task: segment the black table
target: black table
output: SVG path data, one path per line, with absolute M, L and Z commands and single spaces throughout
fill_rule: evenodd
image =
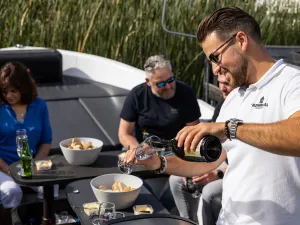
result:
M 155 214 L 149 215 L 143 214 L 145 215 L 131 216 L 106 222 L 105 224 L 110 225 L 114 224 L 119 225 L 196 225 L 198 224 L 188 219 L 173 215 L 167 214 Z
M 81 180 L 73 182 L 67 185 L 65 191 L 69 202 L 74 211 L 80 219 L 82 225 L 92 225 L 92 219 L 95 219 L 96 217 L 92 218 L 86 215 L 83 209 L 83 204 L 90 202 L 98 202 L 94 194 L 90 185 L 91 178 L 85 180 Z M 138 197 L 133 205 L 139 205 L 148 204 L 152 206 L 154 210 L 154 213 L 165 214 L 169 214 L 168 210 L 143 186 Z M 124 213 L 126 217 L 134 215 L 132 206 L 128 208 L 123 210 L 117 210 L 120 212 Z M 74 190 L 79 190 L 79 193 L 73 193 Z
M 63 155 L 53 155 L 46 158 L 47 159 L 51 159 L 53 163 L 52 169 L 48 171 L 37 171 L 34 163 L 33 165 L 33 174 L 32 179 L 23 179 L 17 174 L 19 170 L 17 166 L 20 162 L 16 162 L 10 165 L 10 169 L 11 175 L 15 182 L 21 185 L 26 186 L 44 186 L 43 214 L 43 225 L 55 224 L 54 214 L 52 209 L 53 199 L 53 184 L 67 184 L 73 181 L 84 179 L 93 178 L 100 175 L 111 173 L 120 173 L 118 166 L 117 168 L 118 155 L 122 151 L 110 151 L 108 152 L 101 152 L 98 158 L 94 164 L 87 166 L 78 166 L 70 165 L 65 159 Z M 132 173 L 133 174 L 144 178 L 153 177 L 158 177 L 150 171 L 139 170 Z

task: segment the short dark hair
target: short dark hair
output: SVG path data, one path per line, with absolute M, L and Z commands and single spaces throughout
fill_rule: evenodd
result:
M 252 38 L 258 43 L 262 43 L 262 39 L 261 34 L 260 27 L 257 21 L 250 15 L 241 9 L 236 7 L 227 7 L 225 8 L 220 8 L 204 18 L 200 23 L 198 27 L 197 34 L 197 40 L 201 43 L 205 40 L 207 36 L 213 32 L 217 32 L 216 33 L 220 39 L 225 40 L 229 38 L 235 33 L 239 31 L 243 31 Z
M 30 74 L 30 70 L 24 65 L 22 63 L 16 62 L 9 62 L 2 66 L 2 67 L 0 71 L 0 84 L 1 96 L 3 91 L 8 88 L 14 88 L 18 90 L 20 92 L 21 96 L 21 104 L 30 104 L 37 96 L 37 88 L 35 82 Z M 3 101 L 7 103 L 5 99 L 3 97 Z

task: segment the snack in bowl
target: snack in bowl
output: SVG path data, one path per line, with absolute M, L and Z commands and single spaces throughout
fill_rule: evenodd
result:
M 126 174 L 118 174 L 107 174 L 96 177 L 91 180 L 90 184 L 93 191 L 98 202 L 111 202 L 115 204 L 116 210 L 124 209 L 132 206 L 138 196 L 143 185 L 143 181 L 139 178 L 135 176 Z M 120 190 L 120 183 L 122 186 L 122 188 L 130 186 L 131 190 L 129 191 L 121 191 L 123 192 L 110 190 L 108 191 L 104 189 L 110 188 L 114 185 L 115 188 Z
M 73 138 L 71 143 L 67 146 L 67 148 L 77 150 L 89 150 L 97 148 L 93 145 L 91 141 L 84 143 L 86 142 L 78 140 L 75 136 L 75 138 Z
M 49 170 L 51 169 L 52 165 L 52 161 L 50 160 L 37 160 L 36 162 L 35 160 L 36 167 L 38 171 Z
M 59 145 L 60 145 L 61 150 L 67 162 L 73 165 L 90 165 L 94 163 L 96 161 L 103 146 L 103 142 L 100 140 L 93 138 L 82 137 L 79 137 L 75 138 L 71 138 L 61 141 Z M 72 148 L 68 148 L 68 146 L 72 146 Z M 93 146 L 93 148 L 90 147 Z
M 101 185 L 97 188 L 100 190 L 108 192 L 127 192 L 135 189 L 130 186 L 126 186 L 123 182 L 119 181 L 115 181 L 114 184 L 113 184 L 111 189 L 104 187 L 106 186 Z

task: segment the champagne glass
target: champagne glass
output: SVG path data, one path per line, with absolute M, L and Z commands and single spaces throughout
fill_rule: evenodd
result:
M 141 143 L 138 146 L 135 151 L 135 158 L 139 160 L 145 160 L 151 157 L 154 153 L 159 153 L 161 154 L 167 149 L 163 146 L 159 146 L 158 148 L 157 144 L 162 140 L 159 137 L 155 136 L 150 136 Z M 127 164 L 124 161 L 124 153 L 120 153 L 122 154 L 119 154 L 118 166 L 122 173 L 126 173 L 129 174 L 131 173 L 133 169 L 132 168 L 133 165 L 131 163 Z

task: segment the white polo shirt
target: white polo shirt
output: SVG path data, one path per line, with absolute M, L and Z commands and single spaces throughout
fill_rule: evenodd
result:
M 295 225 L 300 224 L 300 157 L 290 157 L 273 154 L 259 149 L 237 140 L 230 141 L 228 140 L 223 145 L 226 150 L 229 163 L 223 182 L 222 209 L 219 216 L 217 225 Z M 296 112 L 300 110 L 300 71 L 292 67 L 285 64 L 282 60 L 278 60 L 257 83 L 251 85 L 247 88 L 237 88 L 230 93 L 223 105 L 217 121 L 222 122 L 232 118 L 237 118 L 242 120 L 246 123 L 272 123 L 286 119 Z M 256 137 L 263 140 L 263 136 Z

